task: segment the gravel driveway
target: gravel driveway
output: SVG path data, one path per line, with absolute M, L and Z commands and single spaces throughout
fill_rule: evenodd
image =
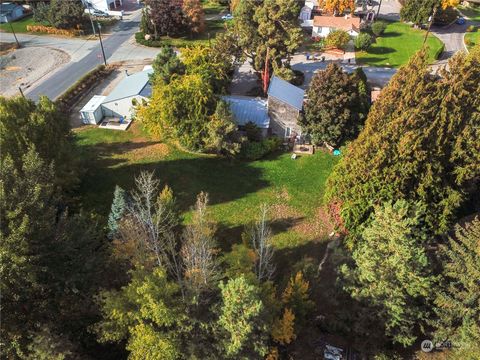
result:
M 7 54 L 0 56 L 0 87 L 2 96 L 11 96 L 17 94 L 19 85 L 23 89 L 27 89 L 40 79 L 52 73 L 62 65 L 70 61 L 70 56 L 64 51 L 46 47 L 27 47 L 12 51 Z

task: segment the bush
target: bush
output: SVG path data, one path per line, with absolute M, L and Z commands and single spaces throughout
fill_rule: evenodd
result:
M 346 31 L 340 30 L 336 30 L 329 33 L 325 40 L 325 46 L 327 47 L 331 47 L 335 48 L 344 49 L 350 40 L 350 36 Z
M 473 25 L 469 25 L 466 30 L 466 32 L 476 32 L 477 30 L 477 28 Z
M 275 137 L 271 137 L 273 138 L 268 138 L 263 140 L 259 142 L 253 142 L 249 141 L 242 144 L 241 152 L 240 153 L 242 158 L 249 160 L 257 160 L 277 150 L 282 143 L 281 139 Z
M 59 29 L 54 27 L 41 25 L 27 25 L 26 29 L 30 32 L 48 33 L 49 34 L 58 35 L 71 36 L 71 37 L 83 35 L 84 34 L 83 30 L 73 29 Z
M 260 142 L 262 139 L 262 135 L 261 130 L 257 125 L 252 122 L 249 122 L 244 125 L 244 130 L 246 134 L 248 141 L 253 142 Z
M 366 50 L 369 48 L 373 41 L 372 37 L 370 34 L 366 33 L 360 33 L 355 40 L 355 46 L 357 49 Z
M 383 34 L 386 29 L 387 25 L 388 24 L 382 21 L 376 21 L 371 25 L 371 29 L 372 33 L 376 36 L 379 36 Z

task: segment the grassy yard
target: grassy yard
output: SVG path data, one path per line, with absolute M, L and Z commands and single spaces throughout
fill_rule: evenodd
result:
M 425 34 L 425 31 L 411 28 L 408 24 L 398 22 L 388 23 L 385 33 L 380 37 L 376 41 L 367 51 L 358 51 L 356 54 L 356 61 L 360 64 L 372 66 L 383 66 L 398 67 L 408 62 L 409 58 L 417 52 L 422 46 Z M 442 42 L 431 34 L 427 40 L 431 62 L 435 61 L 435 55 L 442 49 Z
M 16 33 L 27 33 L 27 26 L 30 25 L 41 25 L 33 20 L 33 16 L 28 16 L 19 20 L 9 23 L 4 23 L 0 24 L 0 30 L 5 32 L 12 33 L 11 28 L 10 23 Z
M 476 21 L 480 21 L 480 6 L 469 6 L 467 7 L 463 6 L 459 6 L 458 8 L 461 12 L 462 14 L 466 16 L 470 19 Z
M 217 2 L 209 0 L 201 0 L 204 11 L 208 18 L 209 15 L 214 15 L 222 13 L 224 11 L 228 11 L 228 6 L 220 4 Z
M 469 49 L 474 47 L 475 45 L 480 44 L 480 28 L 477 28 L 476 32 L 467 33 L 465 36 L 465 40 L 466 44 Z
M 118 132 L 95 128 L 85 129 L 77 132 L 77 141 L 89 165 L 88 170 L 83 177 L 81 192 L 83 206 L 88 210 L 94 210 L 102 215 L 108 215 L 115 183 L 129 190 L 133 183 L 133 176 L 143 170 L 153 170 L 162 182 L 172 187 L 177 198 L 178 204 L 188 221 L 190 208 L 194 203 L 196 195 L 203 190 L 209 193 L 212 213 L 219 226 L 219 235 L 222 247 L 227 248 L 234 242 L 238 242 L 245 226 L 256 218 L 260 204 L 266 203 L 271 206 L 272 226 L 275 234 L 274 241 L 278 249 L 290 249 L 323 239 L 332 230 L 326 220 L 327 216 L 322 207 L 322 199 L 325 182 L 337 158 L 325 153 L 320 152 L 313 156 L 304 156 L 294 161 L 290 159 L 290 154 L 278 154 L 262 160 L 251 162 L 231 161 L 214 156 L 186 153 L 173 146 L 158 142 L 152 139 L 139 128 L 135 126 L 127 132 Z

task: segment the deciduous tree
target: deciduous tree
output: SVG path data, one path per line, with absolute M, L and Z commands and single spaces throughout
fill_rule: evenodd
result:
M 198 34 L 204 32 L 205 28 L 205 16 L 203 8 L 199 0 L 183 0 L 182 8 L 186 21 L 187 25 L 189 29 L 192 34 Z
M 338 146 L 342 144 L 347 140 L 354 138 L 361 129 L 368 110 L 363 105 L 366 101 L 366 93 L 360 94 L 359 84 L 362 80 L 359 77 L 350 75 L 344 72 L 342 68 L 335 64 L 329 64 L 325 70 L 316 73 L 313 78 L 307 94 L 308 100 L 305 105 L 305 114 L 299 121 L 303 129 L 312 136 L 313 140 L 317 143 L 327 142 L 333 146 Z
M 324 0 L 324 10 L 328 12 L 334 13 L 336 15 L 342 15 L 347 11 L 348 11 L 352 14 L 354 13 L 355 9 L 355 0 Z

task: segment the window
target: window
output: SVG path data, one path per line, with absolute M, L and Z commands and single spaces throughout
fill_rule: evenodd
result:
M 290 137 L 291 135 L 291 129 L 290 127 L 286 127 L 285 133 L 285 137 Z

